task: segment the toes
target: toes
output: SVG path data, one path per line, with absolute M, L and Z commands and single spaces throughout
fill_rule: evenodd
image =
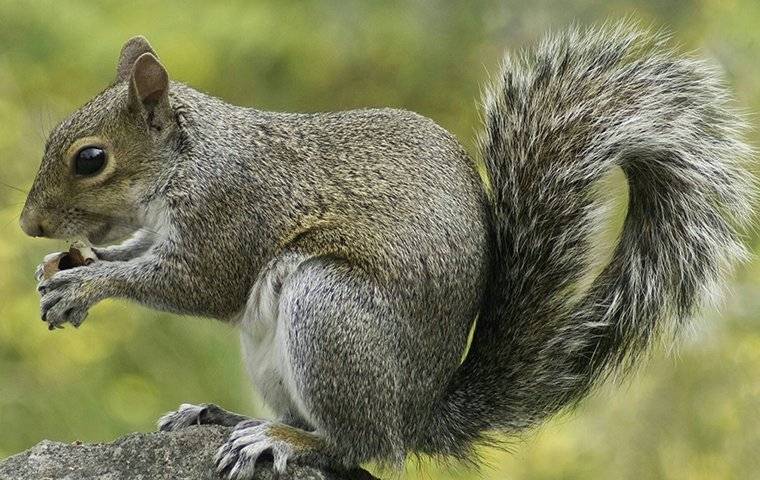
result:
M 38 291 L 50 291 L 54 290 L 59 289 L 71 283 L 72 279 L 69 273 L 73 270 L 65 270 L 67 271 L 60 272 L 54 276 L 48 279 L 41 282 L 38 287 Z
M 58 327 L 67 322 L 70 315 L 74 312 L 75 308 L 68 302 L 62 300 L 59 296 L 55 301 L 52 306 L 45 308 L 43 305 L 42 311 L 43 309 L 42 319 L 48 323 L 49 329 L 51 329 Z
M 206 408 L 205 406 L 189 404 L 182 404 L 177 411 L 170 412 L 160 418 L 158 422 L 159 431 L 171 431 L 187 427 L 191 425 L 195 425 L 200 424 L 200 418 Z
M 253 434 L 255 428 L 259 425 L 248 425 L 248 421 L 239 423 L 230 435 L 229 442 L 234 442 L 241 438 L 246 437 Z
M 258 424 L 247 428 L 237 429 L 231 434 L 230 438 L 218 451 L 215 459 L 217 472 L 224 478 L 231 480 L 242 480 L 252 478 L 256 468 L 256 464 L 261 455 L 268 451 L 273 451 L 273 443 L 265 434 L 265 426 L 258 422 Z M 250 424 L 249 420 L 240 424 Z
M 260 455 L 270 448 L 264 444 L 253 444 L 242 448 L 238 453 L 234 466 L 229 472 L 228 477 L 233 480 L 245 480 L 253 477 L 254 473 L 255 473 L 256 463 Z
M 217 473 L 226 480 L 248 480 L 253 478 L 256 468 L 263 461 L 272 460 L 272 478 L 279 478 L 285 475 L 289 458 L 296 453 L 290 443 L 273 437 L 268 434 L 268 423 L 255 420 L 249 420 L 240 423 L 229 439 L 218 451 L 215 458 Z
M 44 273 L 44 264 L 41 264 L 36 267 L 35 271 L 34 276 L 35 279 L 38 283 L 42 281 Z
M 44 295 L 40 303 L 41 319 L 46 322 L 50 320 L 48 320 L 50 310 L 63 298 L 63 294 L 60 292 L 53 292 L 49 294 L 42 294 Z
M 38 283 L 37 288 L 38 293 L 43 296 L 47 294 L 48 291 L 46 282 L 42 281 L 43 282 Z
M 48 323 L 49 329 L 60 328 L 62 324 L 69 322 L 76 327 L 80 326 L 87 317 L 89 306 L 78 293 L 69 288 L 59 288 L 60 284 L 47 281 L 40 284 L 38 288 L 42 294 L 40 302 L 40 316 L 43 321 Z
M 53 283 L 53 279 L 52 278 L 40 281 L 37 286 L 37 291 L 43 296 L 47 294 L 47 292 L 51 291 L 55 289 L 56 283 Z
M 259 426 L 265 423 L 265 420 L 253 419 L 246 419 L 236 424 L 232 433 L 232 435 L 241 430 Z
M 236 462 L 237 458 L 236 452 L 233 451 L 232 442 L 226 442 L 217 452 L 215 457 L 216 471 L 224 477 L 224 472 L 228 470 Z
M 85 309 L 80 309 L 76 308 L 70 310 L 68 315 L 67 320 L 70 323 L 77 329 L 84 321 L 88 315 L 88 311 Z
M 247 419 L 236 424 L 233 431 L 230 435 L 229 441 L 233 442 L 243 437 L 251 437 L 247 442 L 254 441 L 260 437 L 265 435 L 265 426 L 266 421 L 255 419 Z

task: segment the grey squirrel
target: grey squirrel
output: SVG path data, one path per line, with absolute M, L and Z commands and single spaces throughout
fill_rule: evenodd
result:
M 369 460 L 397 464 L 413 453 L 469 459 L 474 445 L 524 431 L 579 400 L 608 375 L 624 372 L 637 363 L 657 336 L 679 329 L 716 289 L 734 262 L 746 254 L 739 235 L 751 211 L 752 178 L 742 165 L 752 153 L 742 139 L 744 126 L 714 68 L 668 49 L 665 37 L 623 25 L 571 30 L 550 37 L 516 60 L 507 60 L 485 95 L 484 124 L 478 148 L 491 184 L 483 184 L 470 157 L 451 134 L 427 118 L 404 110 L 378 109 L 312 114 L 277 113 L 233 106 L 172 80 L 143 36 L 130 39 L 121 50 L 115 82 L 54 129 L 20 220 L 28 235 L 67 239 L 84 237 L 96 245 L 107 245 L 132 235 L 125 243 L 96 249 L 100 262 L 60 272 L 40 283 L 42 319 L 52 327 L 83 322 L 91 306 L 104 298 L 125 298 L 160 310 L 214 318 L 240 325 L 245 360 L 254 383 L 278 419 L 255 421 L 212 405 L 185 405 L 160 419 L 162 431 L 204 422 L 236 426 L 217 456 L 217 469 L 224 478 L 251 479 L 259 458 L 272 457 L 275 474 L 284 472 L 288 461 L 351 468 Z M 629 204 L 624 226 L 611 260 L 586 290 L 577 285 L 590 270 L 592 233 L 599 224 L 596 182 L 617 166 L 624 170 L 629 186 Z M 473 340 L 462 362 L 474 321 Z

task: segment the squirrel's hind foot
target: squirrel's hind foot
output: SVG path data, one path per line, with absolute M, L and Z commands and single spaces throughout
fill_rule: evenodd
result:
M 253 478 L 256 468 L 261 468 L 261 461 L 272 461 L 273 478 L 279 478 L 285 475 L 288 463 L 303 463 L 313 466 L 325 467 L 333 463 L 323 452 L 323 442 L 320 437 L 312 433 L 279 422 L 264 422 L 256 420 L 250 420 L 239 423 L 228 440 L 218 451 L 216 457 L 216 470 L 224 480 L 249 480 Z
M 202 404 L 198 405 L 188 404 L 181 404 L 177 410 L 163 415 L 157 422 L 160 431 L 174 431 L 194 425 L 212 425 L 235 426 L 242 422 L 250 419 L 242 415 L 227 411 L 214 404 Z

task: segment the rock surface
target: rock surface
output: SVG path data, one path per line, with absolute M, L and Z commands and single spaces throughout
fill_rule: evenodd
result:
M 45 440 L 28 450 L 0 462 L 0 480 L 127 480 L 170 480 L 217 480 L 213 466 L 213 458 L 217 449 L 227 438 L 231 429 L 222 427 L 198 426 L 175 432 L 135 433 L 106 444 L 66 444 Z M 288 469 L 288 478 L 295 480 L 371 480 L 375 478 L 362 469 L 349 473 L 339 473 L 302 466 L 293 466 Z M 272 478 L 270 464 L 262 463 L 255 476 L 255 480 L 266 480 Z

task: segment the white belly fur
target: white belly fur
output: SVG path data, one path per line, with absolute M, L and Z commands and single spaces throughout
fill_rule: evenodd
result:
M 287 278 L 305 258 L 289 256 L 275 261 L 262 271 L 252 289 L 241 322 L 241 341 L 244 360 L 252 382 L 268 405 L 280 416 L 296 414 L 310 422 L 309 416 L 302 401 L 298 395 L 291 368 L 287 345 L 287 319 L 281 318 L 279 310 L 280 291 Z

